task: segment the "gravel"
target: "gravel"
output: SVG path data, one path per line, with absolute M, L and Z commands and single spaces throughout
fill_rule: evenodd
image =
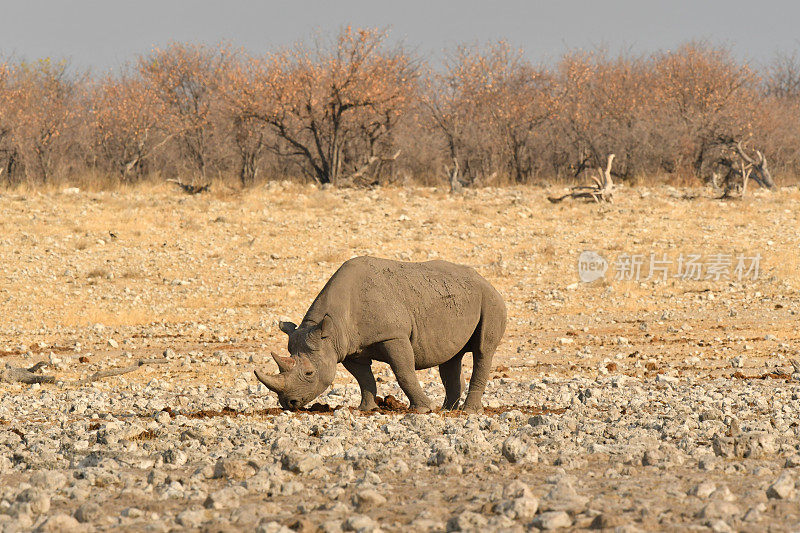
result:
M 611 375 L 592 380 L 585 378 L 491 382 L 486 399 L 501 405 L 520 406 L 492 414 L 461 416 L 380 412 L 365 415 L 336 402 L 356 395 L 355 385 L 344 385 L 320 399 L 336 410 L 326 413 L 278 411 L 273 397 L 258 390 L 189 392 L 140 387 L 128 390 L 87 386 L 79 391 L 86 411 L 78 416 L 69 408 L 78 398 L 70 388 L 19 389 L 0 398 L 0 457 L 5 459 L 0 481 L 0 532 L 27 529 L 77 531 L 86 526 L 138 528 L 155 523 L 164 528 L 247 527 L 261 531 L 282 531 L 302 518 L 325 531 L 473 530 L 555 528 L 680 529 L 693 524 L 722 531 L 767 522 L 781 528 L 797 527 L 798 480 L 798 384 L 789 382 L 683 379 L 669 386 L 652 379 L 629 379 L 619 388 Z M 242 410 L 209 410 L 227 397 L 247 407 Z M 579 391 L 590 391 L 591 407 L 577 399 Z M 729 436 L 735 415 L 737 437 Z

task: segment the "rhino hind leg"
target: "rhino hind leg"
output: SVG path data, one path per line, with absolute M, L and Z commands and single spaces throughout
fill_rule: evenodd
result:
M 441 379 L 445 389 L 445 398 L 442 409 L 447 410 L 453 410 L 457 409 L 465 386 L 464 378 L 462 372 L 462 359 L 465 352 L 461 352 L 448 361 L 438 366 Z
M 463 410 L 468 413 L 483 413 L 483 408 L 481 399 L 486 387 L 491 372 L 492 360 L 494 351 L 475 350 L 473 353 L 473 369 L 468 392 L 467 397 L 464 403 Z
M 423 413 L 431 412 L 431 401 L 421 387 L 415 372 L 415 356 L 409 339 L 394 339 L 382 342 L 381 347 L 385 353 L 385 359 L 390 365 L 399 385 L 410 401 L 410 409 Z
M 377 387 L 374 375 L 371 368 L 371 364 L 345 360 L 343 364 L 346 370 L 354 376 L 358 383 L 361 391 L 361 403 L 358 408 L 363 411 L 371 411 L 379 408 L 375 399 L 377 392 Z
M 467 397 L 464 403 L 463 410 L 468 413 L 483 413 L 483 408 L 481 399 L 491 373 L 493 356 L 505 331 L 506 323 L 506 309 L 501 297 L 493 290 L 485 296 L 482 306 L 480 322 L 476 331 L 476 336 L 472 341 L 477 341 L 471 348 L 473 359 L 473 370 L 470 381 Z

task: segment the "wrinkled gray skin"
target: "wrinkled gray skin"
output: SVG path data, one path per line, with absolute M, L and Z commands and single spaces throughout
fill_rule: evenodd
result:
M 504 333 L 506 322 L 506 309 L 501 295 L 472 268 L 439 260 L 419 263 L 400 262 L 364 256 L 348 260 L 333 275 L 313 302 L 299 326 L 289 322 L 281 322 L 280 327 L 289 337 L 288 348 L 291 357 L 273 355 L 281 372 L 276 375 L 264 375 L 256 370 L 258 379 L 277 394 L 282 407 L 296 410 L 316 398 L 332 384 L 339 362 L 357 379 L 361 390 L 360 410 L 375 410 L 376 382 L 370 366 L 373 361 L 387 362 L 392 369 L 412 408 L 420 412 L 430 411 L 432 404 L 417 380 L 415 370 L 438 366 L 446 394 L 443 409 L 458 409 L 464 385 L 461 367 L 463 355 L 470 351 L 473 356 L 473 372 L 463 410 L 470 412 L 482 411 L 481 398 L 490 374 L 493 355 Z

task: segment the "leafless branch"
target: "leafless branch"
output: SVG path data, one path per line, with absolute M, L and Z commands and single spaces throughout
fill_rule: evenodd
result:
M 717 189 L 722 189 L 723 193 L 720 199 L 725 199 L 732 196 L 732 192 L 737 191 L 741 192 L 741 198 L 745 196 L 748 183 L 751 178 L 764 188 L 771 189 L 775 186 L 768 168 L 766 158 L 761 151 L 755 149 L 755 157 L 748 155 L 745 144 L 741 139 L 735 143 L 731 140 L 727 144 L 722 154 L 714 161 L 711 176 L 711 184 Z
M 615 154 L 609 154 L 607 164 L 605 169 L 601 168 L 597 169 L 598 176 L 590 176 L 594 183 L 590 185 L 573 187 L 569 193 L 560 197 L 547 197 L 551 203 L 557 203 L 567 198 L 578 199 L 591 199 L 596 202 L 607 202 L 611 203 L 613 200 L 614 184 L 611 176 L 611 170 Z
M 129 366 L 120 368 L 101 370 L 85 378 L 79 380 L 75 383 L 79 385 L 90 383 L 107 377 L 113 377 L 132 372 L 145 365 L 156 364 L 163 364 L 168 361 L 165 359 L 142 359 Z

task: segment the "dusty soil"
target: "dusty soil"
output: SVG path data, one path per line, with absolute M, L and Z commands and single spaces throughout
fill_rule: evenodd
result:
M 794 530 L 800 527 L 798 476 L 800 377 L 790 362 L 798 356 L 800 297 L 800 191 L 756 192 L 745 200 L 718 201 L 702 189 L 621 189 L 614 204 L 547 203 L 545 191 L 529 188 L 483 189 L 455 196 L 433 189 L 322 190 L 291 184 L 274 183 L 248 192 L 220 191 L 189 197 L 161 187 L 109 192 L 8 192 L 1 194 L 0 363 L 24 368 L 46 360 L 42 373 L 57 376 L 56 384 L 0 383 L 0 531 L 85 529 L 324 530 L 465 530 L 545 528 Z M 285 339 L 275 322 L 285 316 L 297 322 L 320 288 L 343 260 L 361 254 L 416 261 L 440 258 L 473 266 L 505 296 L 510 319 L 482 416 L 442 413 L 416 415 L 404 412 L 406 401 L 387 366 L 376 365 L 380 394 L 395 397 L 374 414 L 357 413 L 357 385 L 342 368 L 332 389 L 306 412 L 284 413 L 251 373 L 256 366 L 276 371 L 268 352 L 285 350 Z M 761 256 L 758 279 L 646 278 L 651 253 L 677 263 L 681 254 Z M 611 263 L 605 278 L 587 284 L 579 281 L 577 261 L 582 250 L 595 250 Z M 139 358 L 167 358 L 167 362 L 81 386 L 74 381 L 102 369 L 126 366 Z M 644 257 L 640 280 L 614 280 L 614 262 L 629 254 Z M 440 402 L 443 390 L 434 369 L 417 373 L 430 395 Z

